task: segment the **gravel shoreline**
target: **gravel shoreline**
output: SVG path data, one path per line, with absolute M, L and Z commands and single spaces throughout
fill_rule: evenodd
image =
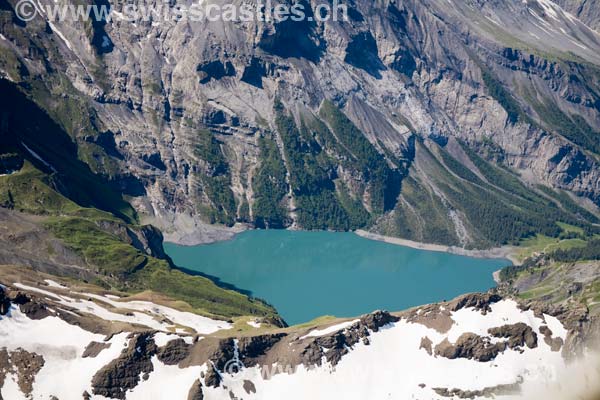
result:
M 397 245 L 404 246 L 416 249 L 431 251 L 448 253 L 478 258 L 504 258 L 510 261 L 514 264 L 518 264 L 518 261 L 514 258 L 515 247 L 507 246 L 482 250 L 470 250 L 454 246 L 449 246 L 434 244 L 430 244 L 412 241 L 404 239 L 386 236 L 362 230 L 358 230 L 354 233 L 366 239 L 374 240 Z
M 193 218 L 178 216 L 174 219 L 172 215 L 168 221 L 172 224 L 166 229 L 165 219 L 158 220 L 151 218 L 146 219 L 145 223 L 153 223 L 161 228 L 164 236 L 164 241 L 185 246 L 193 246 L 230 240 L 236 235 L 252 228 L 243 224 L 237 224 L 233 227 L 228 227 L 201 223 Z M 505 258 L 515 265 L 520 263 L 514 256 L 515 247 L 507 246 L 482 250 L 471 250 L 453 246 L 424 243 L 393 237 L 386 236 L 362 230 L 355 230 L 355 234 L 363 238 L 416 249 L 454 254 L 478 258 Z M 500 275 L 495 273 L 495 281 L 500 282 L 496 278 Z

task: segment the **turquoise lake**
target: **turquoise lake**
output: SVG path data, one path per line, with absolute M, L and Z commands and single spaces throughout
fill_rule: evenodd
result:
M 511 263 L 502 259 L 480 259 L 444 253 L 420 250 L 369 240 L 352 233 L 287 231 L 283 230 L 256 230 L 242 233 L 229 241 L 190 247 L 166 243 L 164 248 L 178 266 L 218 278 L 224 283 L 230 284 L 272 304 L 289 324 L 303 323 L 323 315 L 346 317 L 356 316 L 379 309 L 399 311 L 413 306 L 450 299 L 464 293 L 486 290 L 496 285 L 491 273 Z

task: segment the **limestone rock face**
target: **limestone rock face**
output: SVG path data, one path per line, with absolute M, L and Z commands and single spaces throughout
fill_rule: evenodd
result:
M 564 9 L 588 24 L 589 26 L 597 31 L 600 30 L 600 6 L 597 2 L 581 0 L 558 0 L 555 2 L 564 8 Z
M 157 21 L 133 24 L 116 18 L 88 29 L 81 23 L 65 21 L 48 24 L 40 17 L 26 24 L 4 25 L 0 47 L 13 61 L 0 63 L 0 75 L 27 88 L 35 81 L 47 82 L 37 91 L 75 103 L 85 123 L 67 122 L 64 108 L 35 99 L 60 120 L 80 147 L 80 157 L 121 192 L 127 194 L 143 219 L 164 229 L 166 237 L 188 243 L 221 239 L 229 233 L 205 224 L 263 223 L 261 199 L 279 193 L 271 202 L 281 209 L 280 226 L 314 227 L 301 216 L 306 203 L 322 210 L 323 193 L 335 195 L 347 214 L 335 209 L 315 223 L 317 228 L 353 228 L 346 222 L 357 220 L 349 204 L 373 215 L 381 232 L 423 241 L 476 246 L 505 241 L 491 237 L 469 211 L 474 208 L 449 190 L 459 172 L 447 155 L 488 184 L 502 186 L 502 181 L 488 180 L 463 148 L 467 147 L 491 163 L 514 171 L 513 177 L 533 191 L 540 185 L 570 193 L 577 202 L 596 213 L 600 201 L 599 135 L 600 129 L 599 67 L 600 41 L 597 3 L 577 0 L 538 1 L 530 0 L 448 2 L 444 0 L 371 1 L 357 0 L 349 4 L 348 21 L 265 22 Z M 364 136 L 382 163 L 376 165 L 344 150 L 343 139 L 322 113 L 324 100 L 331 101 Z M 442 234 L 435 237 L 406 221 L 433 218 L 415 205 L 410 186 L 429 196 Z M 298 125 L 299 143 L 288 140 L 277 120 L 277 101 Z M 278 192 L 260 185 L 261 168 L 279 163 L 283 165 Z M 382 181 L 391 192 L 379 208 L 375 186 Z M 152 252 L 152 241 L 143 233 L 131 238 Z M 317 188 L 302 183 L 297 171 L 309 171 Z M 295 169 L 295 151 L 306 156 L 305 164 Z M 272 157 L 266 157 L 264 137 L 272 147 Z M 301 2 L 314 8 L 318 1 Z M 120 13 L 122 5 L 111 4 Z

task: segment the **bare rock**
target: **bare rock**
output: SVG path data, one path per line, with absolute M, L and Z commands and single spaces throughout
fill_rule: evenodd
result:
M 247 394 L 256 393 L 256 388 L 253 382 L 249 380 L 244 380 L 243 383 L 243 388 Z
M 400 319 L 392 315 L 386 311 L 382 311 L 378 310 L 370 314 L 365 315 L 360 319 L 360 323 L 367 328 L 375 332 L 378 332 L 380 328 L 391 323 L 396 322 Z
M 89 357 L 93 358 L 97 356 L 99 353 L 105 349 L 110 348 L 111 344 L 109 343 L 104 343 L 92 341 L 86 347 L 82 355 L 83 358 L 87 358 Z
M 450 302 L 448 306 L 449 309 L 454 312 L 464 308 L 473 308 L 484 313 L 491 311 L 490 305 L 499 301 L 502 300 L 502 297 L 496 294 L 484 293 L 476 293 L 474 294 L 468 294 L 460 297 Z
M 128 346 L 118 358 L 112 361 L 96 373 L 92 379 L 92 386 L 93 394 L 101 395 L 107 397 L 121 399 L 125 399 L 126 392 L 136 387 L 139 384 L 141 375 L 151 373 L 153 369 L 151 358 L 156 354 L 157 348 L 151 336 L 151 331 L 146 333 L 133 334 Z
M 493 360 L 498 354 L 506 349 L 506 343 L 491 343 L 489 339 L 472 333 L 463 333 L 457 340 L 455 344 L 451 344 L 446 338 L 435 347 L 435 355 L 451 359 L 464 358 L 484 362 Z
M 430 355 L 434 354 L 433 353 L 433 349 L 432 348 L 433 342 L 427 337 L 423 337 L 421 340 L 420 346 L 419 349 L 423 349 Z
M 498 396 L 503 396 L 518 395 L 521 391 L 519 382 L 512 384 L 503 384 L 491 387 L 487 387 L 481 390 L 463 390 L 456 388 L 451 389 L 445 388 L 432 388 L 439 396 L 451 398 L 456 397 L 462 399 L 485 398 L 495 398 Z
M 521 348 L 526 345 L 528 348 L 532 349 L 537 347 L 537 335 L 529 325 L 521 322 L 511 325 L 505 325 L 501 327 L 490 328 L 488 331 L 492 336 L 499 338 L 508 338 L 507 345 L 510 349 L 516 349 Z
M 11 304 L 10 300 L 7 296 L 5 291 L 3 287 L 0 286 L 0 315 L 6 315 L 10 309 Z
M 17 384 L 22 392 L 27 396 L 31 395 L 36 375 L 41 370 L 45 363 L 44 358 L 40 355 L 20 349 L 8 352 L 5 347 L 0 350 L 0 388 L 4 385 L 5 378 L 9 374 L 16 375 Z
M 167 365 L 177 365 L 182 361 L 188 356 L 190 351 L 191 345 L 187 343 L 182 339 L 176 339 L 168 342 L 165 346 L 158 348 L 157 352 L 157 356 L 160 361 Z
M 205 385 L 216 388 L 220 386 L 222 379 L 219 373 L 215 368 L 214 366 L 210 365 L 205 375 L 204 380 Z
M 203 400 L 204 398 L 201 381 L 199 379 L 194 382 L 188 393 L 188 395 L 187 400 Z

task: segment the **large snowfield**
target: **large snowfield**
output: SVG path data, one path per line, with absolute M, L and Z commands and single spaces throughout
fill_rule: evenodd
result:
M 450 314 L 454 325 L 445 333 L 404 319 L 371 333 L 368 344 L 359 341 L 335 367 L 325 361 L 319 367 L 291 366 L 282 365 L 246 368 L 234 376 L 222 371 L 223 384 L 217 388 L 203 386 L 204 400 L 230 400 L 230 392 L 238 398 L 267 400 L 294 399 L 440 399 L 434 388 L 460 389 L 472 391 L 521 382 L 521 398 L 532 399 L 548 390 L 555 394 L 570 387 L 560 379 L 569 375 L 569 369 L 559 351 L 554 351 L 542 338 L 540 327 L 547 326 L 552 330 L 554 338 L 566 340 L 567 332 L 559 320 L 548 315 L 539 318 L 531 311 L 522 311 L 513 300 L 504 300 L 491 305 L 491 312 L 485 313 L 468 307 Z M 55 396 L 60 400 L 81 399 L 84 391 L 92 394 L 91 379 L 96 372 L 118 356 L 128 344 L 127 332 L 112 336 L 107 342 L 111 345 L 94 357 L 83 358 L 82 354 L 90 342 L 104 342 L 104 336 L 91 333 L 53 316 L 33 321 L 13 306 L 10 313 L 0 319 L 0 344 L 10 352 L 20 348 L 44 357 L 44 365 L 35 377 L 31 399 L 46 399 Z M 423 337 L 429 338 L 434 346 L 447 338 L 453 344 L 462 333 L 470 332 L 483 336 L 488 335 L 488 328 L 523 322 L 532 328 L 539 338 L 537 348 L 508 349 L 487 363 L 465 358 L 453 359 L 432 355 L 420 346 Z M 152 359 L 154 371 L 127 394 L 127 399 L 186 399 L 190 388 L 207 370 L 207 365 L 180 368 L 176 365 L 164 365 L 155 355 Z M 11 400 L 26 399 L 16 383 L 16 376 L 8 374 L 1 392 L 2 398 Z M 152 309 L 200 329 L 199 320 L 158 305 L 151 305 Z M 355 320 L 322 329 L 314 329 L 296 340 L 301 340 L 347 329 Z M 179 335 L 159 331 L 154 337 L 156 344 L 161 347 Z M 582 380 L 579 390 L 585 385 L 582 374 L 576 374 L 570 383 Z M 66 301 L 64 297 L 48 292 L 42 294 L 55 297 L 54 301 Z M 132 308 L 147 307 L 153 303 L 134 303 Z M 117 301 L 103 296 L 102 302 Z M 109 318 L 108 314 L 100 313 L 98 317 Z M 252 390 L 248 390 L 248 381 L 252 382 Z M 184 339 L 188 343 L 192 342 L 189 337 Z M 202 339 L 195 345 L 202 346 Z

